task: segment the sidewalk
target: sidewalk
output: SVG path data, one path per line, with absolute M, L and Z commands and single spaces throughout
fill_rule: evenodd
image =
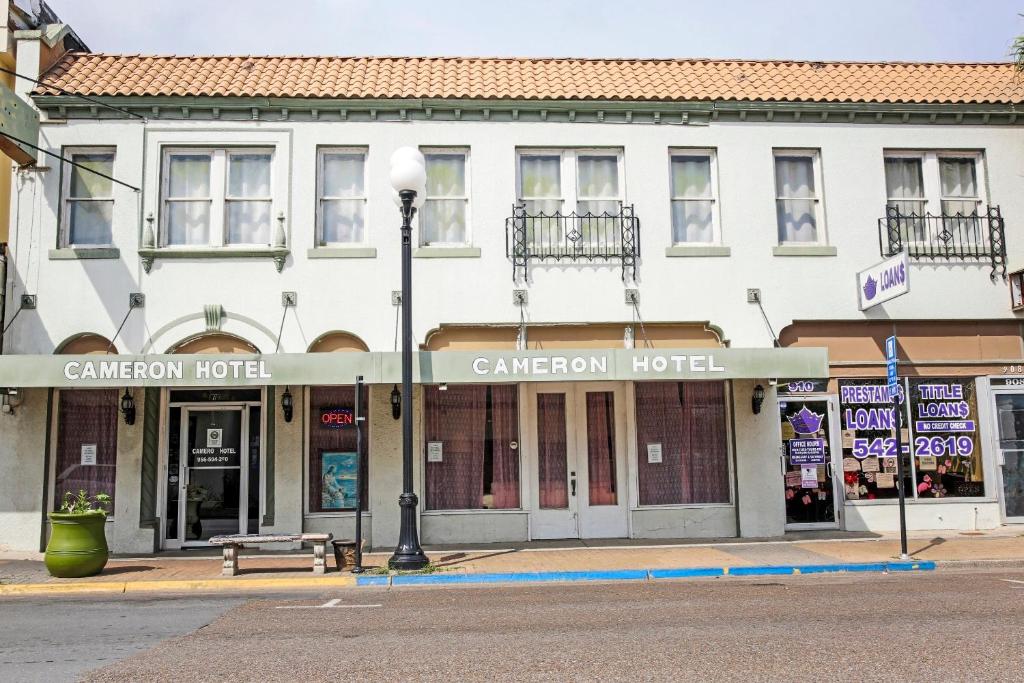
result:
M 1002 562 L 1024 564 L 1024 534 L 1020 529 L 1007 528 L 975 535 L 952 532 L 934 532 L 912 536 L 908 546 L 915 564 L 886 566 L 900 556 L 898 535 L 862 537 L 843 534 L 797 534 L 781 539 L 756 540 L 725 539 L 713 542 L 630 541 L 588 542 L 505 544 L 468 548 L 426 548 L 433 566 L 427 575 L 403 575 L 393 583 L 456 583 L 515 580 L 564 580 L 801 573 L 805 571 L 839 571 L 916 569 Z M 335 571 L 331 557 L 327 576 L 312 576 L 311 552 L 282 554 L 246 550 L 240 558 L 240 576 L 231 578 L 221 577 L 221 554 L 203 550 L 180 554 L 166 554 L 111 559 L 102 575 L 83 579 L 56 579 L 48 575 L 40 559 L 0 559 L 0 596 L 50 593 L 218 590 L 227 591 L 343 587 L 356 586 L 354 575 Z M 368 572 L 359 578 L 359 585 L 391 585 L 384 569 L 390 553 L 376 552 L 363 555 Z

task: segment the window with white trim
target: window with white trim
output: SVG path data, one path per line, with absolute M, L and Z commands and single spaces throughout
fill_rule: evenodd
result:
M 534 217 L 527 220 L 527 241 L 531 243 L 555 244 L 563 242 L 565 233 L 573 227 L 551 216 L 573 212 L 582 218 L 579 225 L 584 243 L 591 240 L 617 242 L 622 238 L 617 231 L 611 234 L 601 235 L 609 227 L 597 218 L 607 214 L 616 216 L 625 200 L 622 176 L 623 156 L 622 149 L 521 149 L 517 151 L 517 203 L 525 206 L 527 216 Z
M 824 213 L 821 207 L 821 179 L 820 156 L 818 150 L 774 150 L 776 198 L 778 237 L 780 245 L 803 245 L 825 244 Z
M 365 186 L 366 150 L 357 148 L 334 148 L 319 150 L 317 245 L 325 246 L 361 244 L 365 241 L 366 211 L 367 200 Z
M 469 222 L 468 151 L 463 149 L 423 149 L 426 173 L 426 194 L 423 205 L 419 212 L 419 226 L 420 242 L 421 246 L 466 245 L 470 243 Z
M 982 157 L 980 152 L 956 151 L 884 150 L 884 160 L 887 200 L 887 207 L 897 207 L 902 214 L 955 216 L 959 214 L 965 217 L 981 213 L 985 195 L 984 178 L 981 167 Z
M 64 148 L 64 156 L 75 163 L 66 165 L 62 178 L 62 195 L 64 199 L 61 224 L 60 246 L 67 248 L 92 248 L 113 246 L 112 223 L 114 202 L 113 195 L 113 181 L 96 173 L 112 176 L 115 156 L 115 149 L 111 147 Z
M 162 209 L 160 245 L 164 247 L 198 247 L 271 246 L 273 206 L 272 181 L 273 148 L 237 148 L 219 149 L 179 148 L 165 150 L 163 158 Z
M 717 215 L 717 190 L 715 180 L 715 150 L 676 149 L 670 151 L 670 175 L 672 242 L 676 245 L 701 244 L 717 244 L 720 240 Z

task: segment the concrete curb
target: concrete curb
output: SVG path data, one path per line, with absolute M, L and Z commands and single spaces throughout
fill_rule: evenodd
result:
M 600 581 L 647 581 L 651 580 L 727 576 L 748 577 L 832 573 L 930 571 L 936 569 L 936 563 L 931 561 L 820 564 L 814 565 L 786 565 L 723 567 L 698 567 L 694 568 L 561 572 L 519 572 L 464 574 L 445 573 L 433 574 L 403 574 L 383 576 L 360 576 L 355 579 L 356 586 L 393 586 L 525 583 Z
M 198 580 L 161 580 L 126 582 L 120 581 L 32 583 L 0 585 L 0 596 L 54 595 L 83 593 L 129 593 L 203 591 L 240 592 L 251 590 L 275 590 L 342 588 L 353 587 L 356 583 L 354 576 L 343 576 L 275 579 L 220 579 Z

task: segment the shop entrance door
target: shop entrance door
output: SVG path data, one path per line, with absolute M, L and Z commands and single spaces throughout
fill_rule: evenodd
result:
M 995 416 L 999 441 L 999 467 L 1002 496 L 1001 497 L 1003 517 L 1007 523 L 1024 523 L 1024 393 L 1007 393 L 995 392 Z
M 207 545 L 208 539 L 216 535 L 246 533 L 248 514 L 248 466 L 241 466 L 249 461 L 247 439 L 241 438 L 248 433 L 248 412 L 243 406 L 218 406 L 200 408 L 186 407 L 182 409 L 179 469 L 180 492 L 178 498 L 178 538 L 183 546 Z
M 779 398 L 782 433 L 782 445 L 780 458 L 783 475 L 787 530 L 826 528 L 838 528 L 839 522 L 837 511 L 841 509 L 842 501 L 837 474 L 842 469 L 835 466 L 835 454 L 842 450 L 833 448 L 832 437 L 836 432 L 833 422 L 839 412 L 835 397 L 785 397 Z
M 597 382 L 574 384 L 532 384 L 528 390 L 530 435 L 532 508 L 531 519 L 531 538 L 538 539 L 627 537 L 628 533 L 625 458 L 625 403 L 621 384 Z

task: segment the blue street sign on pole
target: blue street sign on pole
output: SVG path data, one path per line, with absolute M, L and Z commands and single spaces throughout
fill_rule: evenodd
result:
M 896 336 L 891 336 L 886 339 L 885 348 L 886 352 L 888 389 L 890 396 L 895 396 L 898 391 L 897 354 L 896 341 Z
M 908 560 L 905 506 L 905 473 L 902 440 L 902 427 L 901 423 L 902 413 L 899 394 L 899 381 L 897 369 L 897 345 L 895 336 L 891 336 L 886 339 L 885 348 L 886 352 L 888 392 L 893 405 L 894 431 L 897 457 L 897 488 L 899 496 L 899 520 L 901 540 L 901 559 Z

